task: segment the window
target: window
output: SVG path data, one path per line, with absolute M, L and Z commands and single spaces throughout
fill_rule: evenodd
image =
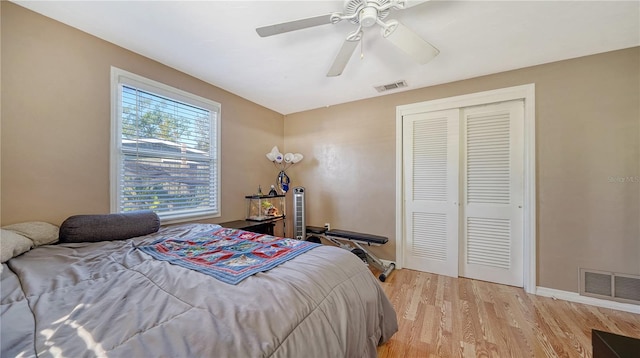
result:
M 112 68 L 112 143 L 111 166 L 111 212 L 123 212 L 141 210 L 154 210 L 164 223 L 207 217 L 220 216 L 219 197 L 219 126 L 220 104 L 116 68 Z

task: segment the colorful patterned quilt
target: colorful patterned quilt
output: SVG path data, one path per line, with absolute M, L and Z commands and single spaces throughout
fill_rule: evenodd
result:
M 314 243 L 292 239 L 254 233 L 236 229 L 221 228 L 197 236 L 185 238 L 161 238 L 150 245 L 137 247 L 142 251 L 159 260 L 167 261 L 173 264 L 204 273 L 224 282 L 235 285 L 247 277 L 256 273 L 269 270 L 319 245 Z

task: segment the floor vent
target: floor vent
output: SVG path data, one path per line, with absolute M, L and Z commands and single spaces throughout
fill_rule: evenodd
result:
M 407 81 L 401 80 L 403 81 L 399 81 L 392 83 L 388 84 L 374 87 L 378 92 L 382 92 L 399 88 L 407 87 L 408 86 L 406 82 Z
M 580 293 L 581 295 L 627 303 L 640 304 L 640 276 L 584 269 L 580 268 Z

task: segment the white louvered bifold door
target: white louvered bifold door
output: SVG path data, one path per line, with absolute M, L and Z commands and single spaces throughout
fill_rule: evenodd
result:
M 458 273 L 458 198 L 459 130 L 460 110 L 449 110 L 408 115 L 403 117 L 403 151 L 405 226 L 404 264 L 408 268 L 456 277 Z
M 461 253 L 460 258 L 460 276 L 521 287 L 523 286 L 523 141 L 524 101 L 511 101 L 492 105 L 464 108 L 462 114 L 462 194 L 463 201 Z

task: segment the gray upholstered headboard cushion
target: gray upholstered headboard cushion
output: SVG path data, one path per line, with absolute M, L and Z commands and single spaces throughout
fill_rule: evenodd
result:
M 59 233 L 59 239 L 61 243 L 78 242 L 94 242 L 103 241 L 122 240 L 157 232 L 160 226 L 160 221 L 158 215 L 151 211 L 135 211 L 126 213 L 99 215 L 79 215 L 71 216 L 62 223 Z

